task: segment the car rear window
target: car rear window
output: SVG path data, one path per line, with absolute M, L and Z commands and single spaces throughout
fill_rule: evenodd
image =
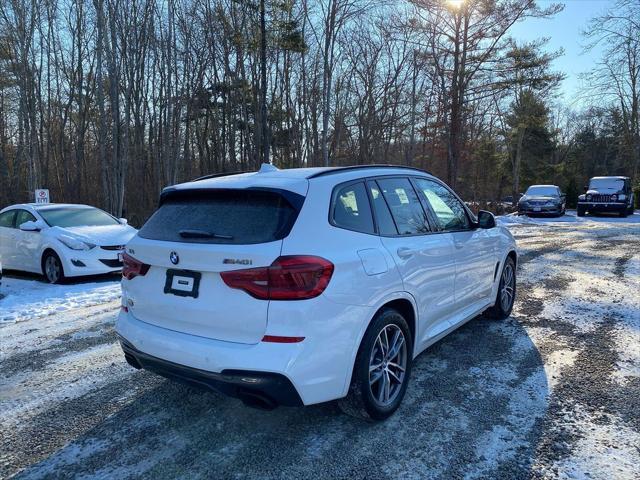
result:
M 202 191 L 176 191 L 165 197 L 160 207 L 149 219 L 139 231 L 139 236 L 148 239 L 177 242 L 219 244 L 248 244 L 265 243 L 281 239 L 287 236 L 297 217 L 298 211 L 282 194 L 270 191 L 252 190 L 204 190 Z

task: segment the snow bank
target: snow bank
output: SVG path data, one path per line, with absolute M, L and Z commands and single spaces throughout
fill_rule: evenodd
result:
M 0 314 L 0 322 L 15 322 L 44 316 L 81 307 L 87 307 L 109 302 L 120 299 L 120 283 L 116 276 L 113 280 L 96 282 L 86 282 L 64 285 L 53 285 L 37 280 L 4 277 L 0 289 Z

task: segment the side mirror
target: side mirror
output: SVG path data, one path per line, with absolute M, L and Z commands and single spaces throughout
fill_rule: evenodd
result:
M 128 220 L 125 218 L 120 218 L 119 220 L 122 225 L 128 225 Z
M 26 231 L 37 232 L 41 230 L 42 230 L 43 226 L 41 222 L 37 221 L 28 221 L 26 222 L 21 224 L 19 227 L 21 231 Z
M 477 224 L 479 228 L 486 229 L 490 229 L 496 227 L 496 223 L 494 215 L 490 212 L 484 210 L 480 210 L 477 217 L 478 221 Z

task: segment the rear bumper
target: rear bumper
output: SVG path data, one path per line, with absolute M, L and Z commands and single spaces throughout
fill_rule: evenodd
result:
M 303 402 L 293 385 L 284 375 L 270 372 L 245 371 L 241 370 L 224 370 L 219 373 L 211 372 L 181 365 L 149 355 L 137 349 L 125 339 L 120 336 L 120 343 L 128 363 L 136 368 L 142 368 L 153 372 L 170 379 L 179 381 L 199 388 L 211 390 L 258 405 L 267 406 L 302 406 Z
M 374 312 L 371 307 L 346 306 L 328 301 L 322 296 L 303 302 L 272 302 L 269 308 L 269 320 L 265 335 L 282 335 L 306 338 L 300 343 L 282 343 L 258 342 L 253 344 L 224 341 L 181 332 L 142 321 L 135 317 L 135 308 L 120 312 L 116 324 L 116 333 L 137 351 L 169 363 L 200 371 L 222 374 L 232 371 L 270 373 L 285 377 L 294 388 L 304 405 L 320 403 L 343 397 L 348 391 L 353 365 L 362 331 Z

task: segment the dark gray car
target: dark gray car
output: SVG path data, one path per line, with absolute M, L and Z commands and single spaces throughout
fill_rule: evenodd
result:
M 531 185 L 520 199 L 518 203 L 518 214 L 560 216 L 564 215 L 566 207 L 566 198 L 558 186 L 552 185 Z

